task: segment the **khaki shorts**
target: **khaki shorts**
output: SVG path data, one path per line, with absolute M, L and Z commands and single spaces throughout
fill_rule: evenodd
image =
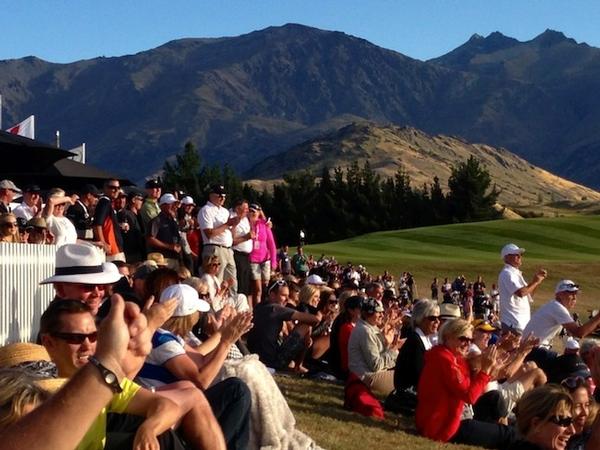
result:
M 266 261 L 262 263 L 250 263 L 251 275 L 252 280 L 262 280 L 269 281 L 270 277 L 271 270 L 270 261 Z

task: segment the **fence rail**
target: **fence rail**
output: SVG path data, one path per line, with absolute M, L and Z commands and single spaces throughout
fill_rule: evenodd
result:
M 54 296 L 52 285 L 38 285 L 40 281 L 54 274 L 56 246 L 50 245 L 0 243 L 0 345 L 14 342 L 35 341 L 38 330 L 41 315 Z

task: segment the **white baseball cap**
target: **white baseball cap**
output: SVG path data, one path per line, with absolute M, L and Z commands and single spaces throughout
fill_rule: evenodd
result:
M 572 280 L 565 279 L 560 281 L 559 282 L 556 286 L 555 290 L 555 294 L 561 292 L 578 292 L 579 290 L 579 285 L 573 282 Z
M 326 284 L 320 276 L 316 274 L 311 274 L 313 275 L 308 276 L 306 280 L 306 284 L 317 285 L 321 286 Z
M 197 311 L 206 312 L 210 310 L 210 305 L 205 301 L 199 298 L 198 291 L 189 285 L 179 284 L 168 286 L 161 294 L 159 302 L 164 302 L 172 298 L 177 298 L 178 304 L 172 317 L 181 317 L 189 315 Z
M 193 198 L 190 196 L 184 196 L 181 201 L 182 205 L 195 205 Z
M 501 251 L 501 258 L 503 259 L 508 255 L 510 255 L 521 254 L 525 252 L 525 249 L 523 248 L 518 247 L 517 245 L 513 243 L 509 243 L 504 246 Z
M 166 193 L 161 196 L 159 200 L 159 205 L 168 204 L 172 204 L 178 201 L 174 195 L 170 193 Z

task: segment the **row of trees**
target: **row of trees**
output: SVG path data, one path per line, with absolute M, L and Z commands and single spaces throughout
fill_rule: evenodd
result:
M 207 187 L 214 183 L 220 183 L 226 186 L 229 199 L 244 198 L 261 204 L 266 213 L 273 220 L 279 243 L 297 244 L 300 230 L 305 231 L 307 243 L 325 242 L 377 231 L 453 223 L 488 220 L 498 218 L 499 214 L 494 208 L 498 193 L 486 169 L 473 157 L 453 167 L 446 194 L 443 190 L 437 177 L 428 185 L 417 188 L 412 187 L 410 177 L 401 167 L 394 177 L 383 178 L 373 171 L 368 162 L 362 167 L 356 162 L 346 169 L 324 169 L 318 176 L 307 171 L 286 175 L 283 183 L 274 184 L 273 189 L 259 192 L 243 182 L 229 166 L 220 167 L 203 164 L 193 144 L 187 143 L 182 154 L 176 156 L 175 161 L 165 163 L 163 182 L 167 190 L 182 190 L 191 195 L 202 205 L 207 199 Z

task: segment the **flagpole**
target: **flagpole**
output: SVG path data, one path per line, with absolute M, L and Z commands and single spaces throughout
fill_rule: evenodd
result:
M 0 131 L 2 128 L 2 95 L 0 95 Z
M 86 145 L 84 142 L 82 145 L 83 149 L 82 150 L 82 163 L 85 164 L 86 162 Z
M 59 148 L 60 148 L 60 131 L 58 130 L 56 130 L 55 134 L 56 138 L 55 143 L 56 141 L 56 147 Z

